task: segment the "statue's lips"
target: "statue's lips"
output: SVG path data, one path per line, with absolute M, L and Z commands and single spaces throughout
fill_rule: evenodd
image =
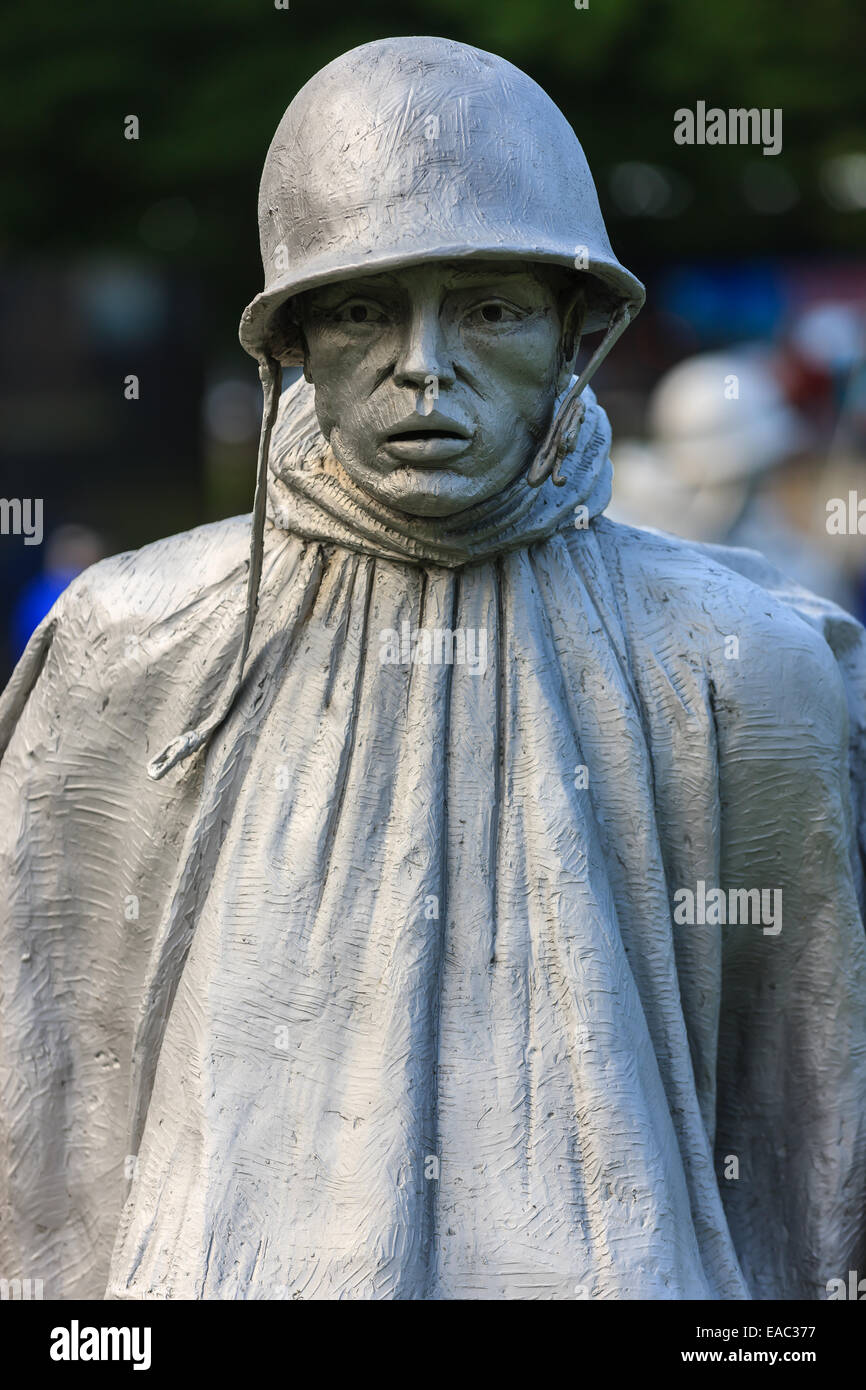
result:
M 379 449 L 390 457 L 399 461 L 412 463 L 418 466 L 434 465 L 458 456 L 466 451 L 472 443 L 471 433 L 462 425 L 435 411 L 425 417 L 415 416 L 408 420 L 401 422 L 382 436 Z

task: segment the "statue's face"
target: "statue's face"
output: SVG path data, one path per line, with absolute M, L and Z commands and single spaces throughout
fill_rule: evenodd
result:
M 374 498 L 414 515 L 446 516 L 495 495 L 528 466 L 549 425 L 556 396 L 570 380 L 576 283 L 562 272 L 523 262 L 439 261 L 386 273 L 343 281 L 302 295 L 297 310 L 306 345 L 305 374 L 315 387 L 316 416 L 335 454 L 353 480 Z

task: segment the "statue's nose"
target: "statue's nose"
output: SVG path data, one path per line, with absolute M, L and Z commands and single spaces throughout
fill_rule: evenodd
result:
M 398 386 L 426 389 L 434 377 L 438 388 L 450 386 L 456 379 L 453 363 L 440 318 L 438 304 L 417 305 L 413 310 L 404 334 L 399 355 L 394 370 L 394 379 Z

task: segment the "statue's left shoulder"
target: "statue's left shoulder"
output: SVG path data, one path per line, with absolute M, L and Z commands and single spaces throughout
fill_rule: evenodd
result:
M 866 719 L 863 692 L 866 688 L 866 634 L 854 617 L 787 580 L 757 552 L 691 542 L 667 534 L 604 521 L 598 538 L 637 660 L 651 647 L 668 663 L 706 672 L 722 718 L 750 722 L 756 732 L 795 726 L 834 738 L 844 733 L 847 700 L 853 720 Z

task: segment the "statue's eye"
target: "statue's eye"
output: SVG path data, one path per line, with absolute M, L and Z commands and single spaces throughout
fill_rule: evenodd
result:
M 491 325 L 516 322 L 521 316 L 514 307 L 500 300 L 490 300 L 477 305 L 469 312 L 468 317 L 469 322 L 476 325 Z
M 362 300 L 354 300 L 343 304 L 335 311 L 333 317 L 339 322 L 347 322 L 357 324 L 379 324 L 385 322 L 386 317 L 382 310 L 370 301 Z

